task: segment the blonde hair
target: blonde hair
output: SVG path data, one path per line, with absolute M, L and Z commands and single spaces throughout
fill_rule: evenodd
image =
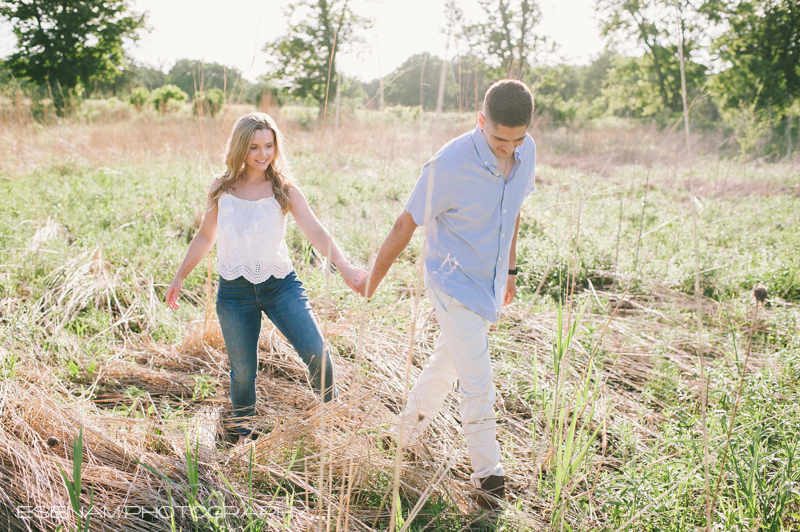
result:
M 210 193 L 211 206 L 216 206 L 221 195 L 233 188 L 235 182 L 243 176 L 246 159 L 254 133 L 259 130 L 270 130 L 274 133 L 275 147 L 274 156 L 265 173 L 265 178 L 272 182 L 275 198 L 280 205 L 284 215 L 289 211 L 289 190 L 296 185 L 289 165 L 284 156 L 284 139 L 273 118 L 268 114 L 261 112 L 253 112 L 240 117 L 234 125 L 223 155 L 223 159 L 226 170 L 217 178 L 219 182 L 217 188 Z

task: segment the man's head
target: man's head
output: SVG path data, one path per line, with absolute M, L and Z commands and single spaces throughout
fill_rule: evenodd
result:
M 531 121 L 534 108 L 534 100 L 529 88 L 521 81 L 509 79 L 505 79 L 495 83 L 487 90 L 484 101 L 483 110 L 484 116 L 495 125 L 501 125 L 509 127 L 529 126 Z
M 483 112 L 479 112 L 478 123 L 491 150 L 498 159 L 505 159 L 511 156 L 515 148 L 524 142 L 526 132 L 531 120 L 534 106 L 532 94 L 525 84 L 517 80 L 501 80 L 490 87 L 485 96 Z

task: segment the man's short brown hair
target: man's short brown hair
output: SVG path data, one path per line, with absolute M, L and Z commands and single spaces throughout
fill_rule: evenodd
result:
M 484 101 L 484 113 L 487 119 L 497 125 L 502 125 L 508 127 L 528 126 L 531 122 L 534 106 L 533 97 L 527 85 L 518 80 L 504 79 L 495 83 L 487 90 Z

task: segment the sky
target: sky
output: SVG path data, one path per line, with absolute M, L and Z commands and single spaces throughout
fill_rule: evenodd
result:
M 148 13 L 149 32 L 142 33 L 139 41 L 127 46 L 129 55 L 137 61 L 167 71 L 180 58 L 196 59 L 235 67 L 242 71 L 246 79 L 254 80 L 267 71 L 266 54 L 261 51 L 265 43 L 281 36 L 288 27 L 284 11 L 287 0 L 132 0 L 135 11 Z M 351 0 L 352 7 L 358 14 L 373 20 L 373 28 L 362 33 L 365 43 L 360 53 L 345 53 L 339 57 L 343 74 L 367 81 L 389 73 L 414 54 L 425 52 L 441 57 L 445 55 L 446 39 L 445 33 L 447 0 Z M 594 10 L 594 0 L 539 0 L 543 18 L 535 30 L 557 44 L 559 55 L 572 64 L 586 64 L 603 49 Z M 14 51 L 16 41 L 8 22 L 0 22 L 0 57 L 6 57 Z M 477 0 L 456 0 L 468 22 L 480 22 L 483 12 Z M 448 55 L 453 57 L 457 51 L 451 45 Z

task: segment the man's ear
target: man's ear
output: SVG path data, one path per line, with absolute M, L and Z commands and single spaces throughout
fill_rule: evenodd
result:
M 479 110 L 478 115 L 478 126 L 481 130 L 485 128 L 485 116 L 483 112 Z

